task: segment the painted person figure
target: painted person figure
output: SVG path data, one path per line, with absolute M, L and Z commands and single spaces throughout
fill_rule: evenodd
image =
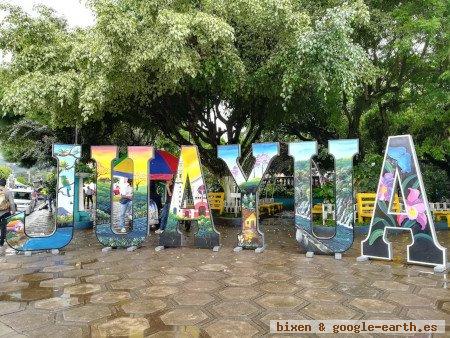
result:
M 126 222 L 126 217 L 131 218 L 132 206 L 132 197 L 133 193 L 132 188 L 132 179 L 128 179 L 127 183 L 121 187 L 120 192 L 120 205 L 119 226 L 120 230 L 118 230 L 122 233 L 126 233 L 127 231 L 125 226 Z
M 87 210 L 93 208 L 94 203 L 93 202 L 94 189 L 92 188 L 90 184 L 88 184 L 85 191 L 86 199 Z
M 166 184 L 166 190 L 167 194 L 166 197 L 166 201 L 161 213 L 160 225 L 159 229 L 154 232 L 158 234 L 159 234 L 163 233 L 166 227 L 167 223 L 168 215 L 171 201 L 173 190 L 173 182 L 171 181 L 167 181 Z
M 1 231 L 0 240 L 0 246 L 3 246 L 5 240 L 6 234 L 6 219 L 10 216 L 16 212 L 16 208 L 13 197 L 12 192 L 7 189 L 6 184 L 6 179 L 0 179 L 0 227 Z
M 71 189 L 71 185 L 69 181 L 65 175 L 64 174 L 61 178 L 63 189 L 65 189 L 67 198 L 68 197 L 71 197 L 70 193 Z

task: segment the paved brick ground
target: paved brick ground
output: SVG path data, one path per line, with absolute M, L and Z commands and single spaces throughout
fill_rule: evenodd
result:
M 30 256 L 16 255 L 9 249 L 0 260 L 0 337 L 36 336 L 42 337 L 115 336 L 190 337 L 239 337 L 268 335 L 270 319 L 443 319 L 450 321 L 450 296 L 447 274 L 433 274 L 432 268 L 404 265 L 406 237 L 396 237 L 401 240 L 395 247 L 397 256 L 393 263 L 374 261 L 358 263 L 354 259 L 359 253 L 359 237 L 352 249 L 339 261 L 322 255 L 309 259 L 296 247 L 291 219 L 266 219 L 263 224 L 268 245 L 267 250 L 259 255 L 249 250 L 234 254 L 232 250 L 236 242 L 237 228 L 217 227 L 222 234 L 223 247 L 218 253 L 192 248 L 168 249 L 155 253 L 156 238 L 153 234 L 144 247 L 134 252 L 117 249 L 104 254 L 92 231 L 77 232 L 73 241 L 60 255 L 41 253 Z M 449 246 L 450 235 L 448 231 L 439 233 L 440 243 Z

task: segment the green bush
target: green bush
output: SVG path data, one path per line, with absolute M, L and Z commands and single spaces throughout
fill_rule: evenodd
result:
M 433 165 L 427 164 L 421 166 L 423 180 L 427 196 L 429 202 L 437 202 L 445 200 L 446 198 L 450 198 L 450 178 L 445 170 L 439 168 Z
M 4 165 L 0 165 L 0 179 L 6 179 L 11 175 L 12 171 L 12 169 L 8 166 Z

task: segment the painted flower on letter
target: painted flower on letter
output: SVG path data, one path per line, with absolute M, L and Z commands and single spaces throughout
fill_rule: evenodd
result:
M 393 184 L 394 179 L 394 175 L 393 174 L 388 172 L 384 174 L 381 178 L 378 191 L 378 199 L 382 201 L 388 201 L 390 200 Z
M 406 202 L 406 215 L 397 215 L 397 221 L 400 226 L 407 217 L 410 220 L 416 220 L 421 226 L 421 230 L 425 230 L 427 222 L 427 217 L 425 212 L 426 208 L 422 198 L 419 198 L 420 194 L 420 190 L 409 188 L 409 193 Z

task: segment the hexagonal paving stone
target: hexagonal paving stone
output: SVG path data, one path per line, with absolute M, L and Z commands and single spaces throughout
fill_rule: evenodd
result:
M 34 304 L 35 308 L 48 310 L 52 310 L 56 311 L 65 308 L 75 305 L 79 303 L 77 298 L 67 297 L 53 297 L 55 298 L 46 299 L 38 301 Z
M 113 274 L 111 275 L 124 274 L 134 272 L 137 270 L 134 266 L 124 265 L 117 265 L 109 263 L 108 263 L 104 265 L 106 266 L 106 267 L 99 270 L 99 273 L 102 274 L 106 275 Z
M 198 280 L 190 282 L 189 282 L 182 284 L 183 288 L 189 291 L 198 292 L 208 292 L 218 288 L 219 286 L 216 282 L 212 281 L 205 281 Z
M 118 303 L 122 301 L 130 299 L 130 293 L 125 291 L 107 291 L 105 292 L 99 293 L 92 296 L 90 301 L 93 303 L 112 304 Z
M 101 274 L 97 275 L 88 277 L 85 279 L 87 283 L 101 284 L 110 282 L 114 281 L 119 280 L 119 276 L 113 275 L 104 275 Z
M 220 320 L 208 326 L 205 330 L 210 336 L 215 337 L 221 338 L 238 337 L 251 337 L 258 333 L 258 330 L 247 321 L 237 320 Z
M 224 280 L 224 281 L 227 285 L 236 286 L 248 286 L 256 283 L 257 281 L 255 278 L 247 276 L 234 276 Z
M 149 314 L 162 310 L 166 307 L 166 303 L 161 300 L 157 299 L 148 299 L 150 300 L 137 301 L 133 301 L 122 305 L 122 308 L 126 313 L 131 314 Z
M 236 276 L 256 276 L 258 273 L 259 272 L 255 269 L 249 268 L 245 268 L 235 267 L 227 271 L 228 274 Z
M 74 278 L 56 278 L 54 279 L 45 280 L 41 282 L 40 281 L 40 286 L 43 287 L 49 287 L 58 288 L 69 285 L 72 285 L 76 283 L 76 279 Z
M 394 281 L 377 281 L 372 284 L 374 287 L 386 290 L 404 291 L 408 291 L 409 290 L 409 286 L 406 284 L 401 283 Z
M 63 273 L 63 276 L 66 277 L 82 277 L 91 276 L 95 274 L 95 270 L 81 269 L 76 269 L 68 271 L 67 271 Z
M 5 276 L 14 277 L 26 274 L 30 274 L 36 272 L 36 269 L 34 268 L 19 268 L 15 269 L 3 270 L 1 276 L 3 277 Z
M 169 274 L 180 275 L 184 275 L 189 274 L 195 271 L 195 270 L 189 267 L 177 266 L 175 267 L 161 268 L 161 271 L 164 273 Z
M 445 302 L 444 304 L 443 302 L 442 309 L 450 313 L 450 302 Z M 1 305 L 0 308 L 1 309 Z M 1 314 L 1 310 L 0 311 Z
M 2 270 L 13 269 L 19 268 L 20 266 L 20 264 L 16 262 L 1 262 L 1 264 Z
M 201 265 L 199 268 L 206 271 L 222 271 L 227 270 L 227 266 L 222 264 L 203 264 L 205 265 Z
M 88 304 L 90 305 L 86 305 L 66 310 L 63 311 L 63 317 L 65 321 L 73 321 L 78 322 L 89 323 L 94 321 L 111 315 L 111 311 L 107 306 L 99 305 L 94 305 Z
M 343 296 L 333 291 L 326 289 L 309 289 L 304 292 L 299 294 L 303 297 L 310 301 L 323 301 L 338 302 L 343 299 Z
M 315 319 L 351 319 L 356 313 L 350 309 L 341 305 L 328 302 L 316 302 L 306 306 L 302 311 L 309 316 Z
M 40 281 L 53 278 L 53 274 L 51 273 L 43 273 L 39 272 L 37 273 L 27 274 L 20 276 L 19 281 L 26 282 L 33 282 Z
M 67 287 L 64 289 L 64 293 L 69 294 L 81 295 L 93 293 L 97 292 L 101 290 L 101 286 L 96 284 L 90 284 L 86 283 L 88 284 L 83 284 Z
M 419 291 L 419 295 L 435 298 L 433 299 L 444 300 L 450 300 L 450 289 L 444 288 L 424 288 Z
M 40 327 L 53 324 L 53 315 L 50 313 L 45 313 L 32 311 L 27 309 L 20 312 L 8 314 L 1 317 L 1 322 L 9 326 L 15 330 L 20 331 L 25 331 L 34 330 Z
M 11 313 L 19 311 L 21 308 L 21 303 L 17 302 L 7 301 L 0 301 L 0 315 L 8 314 Z
M 303 279 L 296 280 L 295 284 L 303 288 L 319 288 L 326 289 L 331 288 L 333 284 L 331 281 L 325 280 L 321 278 L 301 278 Z
M 124 279 L 110 283 L 111 288 L 114 289 L 118 289 L 131 290 L 139 288 L 145 287 L 146 285 L 145 281 L 140 279 Z
M 0 337 L 11 337 L 17 335 L 18 335 L 18 333 L 8 326 L 0 322 Z
M 219 292 L 219 293 L 224 299 L 233 300 L 248 300 L 253 298 L 258 295 L 258 292 L 252 288 L 253 289 L 241 287 L 227 287 L 227 288 Z
M 8 282 L 0 283 L 0 292 L 5 292 L 5 293 L 9 292 L 13 292 L 18 291 L 22 289 L 27 288 L 29 284 L 25 282 L 21 282 L 13 281 L 12 282 Z
M 244 257 L 242 257 L 242 259 L 234 261 L 231 265 L 235 267 L 247 268 L 252 268 L 256 266 L 258 266 L 257 265 L 254 260 L 255 258 L 251 256 L 247 256 L 245 260 L 244 261 Z M 240 255 L 241 256 L 244 256 L 242 255 L 241 254 L 247 254 L 247 253 L 245 250 L 240 253 Z
M 303 302 L 301 300 L 293 296 L 276 294 L 269 294 L 271 295 L 266 295 L 255 301 L 266 309 L 292 309 L 297 306 Z
M 151 278 L 149 280 L 152 284 L 156 284 L 171 285 L 179 284 L 187 280 L 186 279 L 186 278 L 182 276 L 176 275 L 162 275 L 164 276 L 159 276 Z
M 404 292 L 391 292 L 386 298 L 390 300 L 404 306 L 414 306 L 429 307 L 435 302 L 431 299 L 420 296 Z
M 418 276 L 407 276 L 402 278 L 402 282 L 407 283 L 413 284 L 420 287 L 427 286 L 436 286 L 437 284 L 437 280 L 434 280 L 430 278 Z
M 221 280 L 227 277 L 227 276 L 224 272 L 208 271 L 196 271 L 188 276 L 194 280 L 203 280 L 201 281 L 210 280 Z
M 46 267 L 41 271 L 46 272 L 53 272 L 51 273 L 63 272 L 75 269 L 75 267 L 74 266 L 66 265 L 57 265 L 53 266 L 50 266 Z
M 139 294 L 143 297 L 156 297 L 154 298 L 162 297 L 166 297 L 177 292 L 178 292 L 178 288 L 173 286 L 168 286 L 158 285 L 156 286 L 151 286 L 141 290 L 139 290 Z
M 195 292 L 183 292 L 177 294 L 173 296 L 173 298 L 178 304 L 183 305 L 204 305 L 214 300 L 214 298 L 208 294 L 207 293 Z
M 284 320 L 288 319 L 299 320 L 303 320 L 308 319 L 304 314 L 297 312 L 291 312 L 280 311 L 276 312 L 270 312 L 264 315 L 260 320 L 268 325 L 269 325 L 271 319 L 272 320 Z
M 259 309 L 248 302 L 223 302 L 217 305 L 212 308 L 219 314 L 219 318 L 224 317 L 229 317 L 248 316 L 257 311 Z
M 265 283 L 259 286 L 259 289 L 266 292 L 271 293 L 294 294 L 298 289 L 299 288 L 289 283 L 283 282 L 274 282 L 272 283 Z
M 291 273 L 296 275 L 302 278 L 309 278 L 307 277 L 313 278 L 311 277 L 318 278 L 322 274 L 321 270 L 316 266 L 307 266 L 301 265 L 297 267 L 293 267 L 290 272 Z
M 153 277 L 161 275 L 161 271 L 157 270 L 144 270 L 140 271 L 136 271 L 131 273 L 127 273 L 127 277 L 131 279 L 146 279 L 153 278 Z
M 145 331 L 150 327 L 147 318 L 138 318 L 120 317 L 122 318 L 117 318 L 98 325 L 97 328 L 100 336 L 105 337 L 130 336 L 128 337 L 140 337 L 144 336 Z
M 40 329 L 27 332 L 27 337 L 34 337 L 38 338 L 45 337 L 72 338 L 79 338 L 83 337 L 83 331 L 81 327 L 70 326 L 64 325 L 51 325 L 53 326 L 48 326 L 40 328 Z
M 348 285 L 341 283 L 334 288 L 336 292 L 342 293 L 348 296 L 355 297 L 355 296 L 359 297 L 368 298 L 375 298 L 379 296 L 382 292 L 375 288 L 362 285 L 351 285 L 353 284 Z
M 191 307 L 185 307 L 183 308 L 177 308 L 168 312 L 161 316 L 161 320 L 167 325 L 194 325 L 208 318 L 206 314 L 197 308 Z
M 208 336 L 204 330 L 196 326 L 192 325 L 188 326 L 174 326 L 170 328 L 170 331 L 159 331 L 147 337 L 154 338 L 171 338 L 175 337 L 180 338 L 203 337 L 208 337 Z
M 446 320 L 446 324 L 448 325 L 448 321 L 450 320 L 450 314 L 440 311 L 429 308 L 412 308 L 414 309 L 409 309 L 407 313 L 409 318 L 416 320 Z
M 282 281 L 286 281 L 290 279 L 291 277 L 291 276 L 285 273 L 279 272 L 267 272 L 269 273 L 265 273 L 260 276 L 263 279 L 270 282 L 275 282 L 275 281 L 279 282 Z
M 350 302 L 350 306 L 351 305 L 358 308 L 364 312 L 377 313 L 392 313 L 395 308 L 395 306 L 391 304 L 378 300 L 375 299 L 357 298 Z

